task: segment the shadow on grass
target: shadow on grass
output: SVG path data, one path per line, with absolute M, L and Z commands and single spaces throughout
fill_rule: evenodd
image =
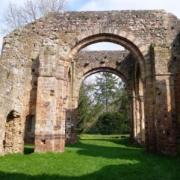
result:
M 129 138 L 124 138 L 120 139 L 95 139 L 83 139 L 83 141 L 81 141 L 74 145 L 70 145 L 68 146 L 72 148 L 76 148 L 80 149 L 77 152 L 78 154 L 86 156 L 99 157 L 101 157 L 111 159 L 119 159 L 123 158 L 128 159 L 134 159 L 138 157 L 136 156 L 143 156 L 145 153 L 144 149 L 141 147 L 139 145 L 130 143 Z M 103 142 L 108 142 L 114 143 L 114 146 L 108 146 L 105 144 L 103 144 Z M 102 142 L 102 144 L 100 145 L 94 144 L 95 140 L 97 142 Z M 91 143 L 92 140 L 92 145 Z
M 70 176 L 52 175 L 45 174 L 39 175 L 33 175 L 35 176 L 23 174 L 17 173 L 10 173 L 0 172 L 0 179 L 3 180 L 134 180 L 139 177 L 137 176 L 133 170 L 133 174 L 130 178 L 129 174 L 131 174 L 127 171 L 131 171 L 134 168 L 133 165 L 125 166 L 113 165 L 109 165 L 111 166 L 107 166 L 96 172 L 89 174 L 81 176 L 75 177 Z M 145 179 L 149 180 L 148 178 Z M 141 180 L 139 179 L 138 179 L 136 180 Z M 154 179 L 152 180 L 157 180 L 155 179 Z
M 74 145 L 68 146 L 72 148 L 77 148 L 77 153 L 81 155 L 79 158 L 83 156 L 88 156 L 100 158 L 102 157 L 106 160 L 115 159 L 119 159 L 118 164 L 115 164 L 103 166 L 98 170 L 88 174 L 73 176 L 66 172 L 64 176 L 64 172 L 60 170 L 55 174 L 49 175 L 52 173 L 46 174 L 42 174 L 32 175 L 24 174 L 27 172 L 21 173 L 16 173 L 0 172 L 0 180 L 61 180 L 145 180 L 143 179 L 150 180 L 176 180 L 180 179 L 180 157 L 174 158 L 164 157 L 150 154 L 146 154 L 142 148 L 138 148 L 133 145 L 129 142 L 127 138 L 118 139 L 117 140 L 111 139 L 99 139 L 100 143 L 95 144 L 91 144 L 91 140 L 84 140 Z M 27 154 L 32 153 L 33 148 L 28 146 L 25 150 Z M 108 141 L 116 144 L 107 145 L 101 146 L 103 143 L 103 141 Z M 76 171 L 76 164 L 71 163 L 74 167 L 74 171 Z M 69 167 L 64 164 L 65 168 L 69 169 Z
M 3 180 L 145 180 L 143 179 L 150 180 L 177 180 L 180 178 L 180 174 L 178 170 L 180 170 L 180 168 L 176 169 L 176 171 L 168 171 L 168 169 L 164 168 L 161 169 L 152 167 L 145 166 L 145 167 L 140 163 L 136 163 L 138 164 L 116 165 L 112 165 L 106 166 L 101 169 L 98 171 L 88 174 L 74 177 L 76 176 L 52 175 L 47 174 L 37 175 L 29 175 L 18 173 L 10 173 L 0 172 L 0 179 Z
M 98 141 L 96 140 L 101 141 L 107 141 L 115 143 L 124 145 L 130 147 L 144 148 L 143 147 L 143 146 L 139 144 L 132 139 L 128 136 L 127 135 L 123 136 L 124 135 L 118 136 L 119 135 L 108 138 L 109 137 L 105 138 L 107 137 L 104 138 L 101 138 L 101 135 L 99 138 L 98 136 L 94 138 L 89 138 L 91 137 L 85 138 L 83 138 L 79 137 L 79 139 L 84 141 L 88 140 L 87 141 L 91 140 L 94 141 L 94 140 Z

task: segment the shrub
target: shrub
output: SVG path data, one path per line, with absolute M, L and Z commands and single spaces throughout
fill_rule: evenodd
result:
M 129 133 L 129 123 L 127 117 L 126 118 L 125 114 L 117 112 L 106 112 L 99 116 L 99 117 L 96 124 L 93 128 L 91 128 L 89 132 L 92 133 L 109 134 L 124 134 Z

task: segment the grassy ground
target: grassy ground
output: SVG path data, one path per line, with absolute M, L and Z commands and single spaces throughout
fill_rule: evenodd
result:
M 126 137 L 112 136 L 97 136 L 83 135 L 79 143 L 75 145 L 67 147 L 65 153 L 61 154 L 54 154 L 50 153 L 42 154 L 33 153 L 29 154 L 32 150 L 29 146 L 26 150 L 27 155 L 22 155 L 18 154 L 14 155 L 8 155 L 0 158 L 0 180 L 49 180 L 49 179 L 56 180 L 180 180 L 180 157 L 173 158 L 149 154 L 145 153 L 143 149 L 129 144 Z

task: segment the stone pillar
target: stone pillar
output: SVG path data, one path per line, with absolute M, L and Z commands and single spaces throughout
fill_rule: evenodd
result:
M 77 128 L 78 114 L 77 110 L 78 106 L 78 98 L 74 97 L 73 98 L 73 105 L 71 113 L 71 119 L 72 123 L 71 127 L 70 142 L 69 140 L 70 144 L 73 144 L 77 142 L 78 138 L 77 133 L 78 135 Z
M 69 144 L 73 144 L 77 142 L 77 126 L 78 114 L 77 110 L 78 106 L 79 94 L 81 83 L 80 78 L 79 80 L 76 76 L 76 69 L 74 61 L 72 64 L 71 62 L 71 74 L 69 78 L 68 89 L 69 89 L 68 102 L 68 112 L 66 120 L 66 143 Z
M 177 142 L 177 150 L 179 154 L 180 150 L 180 54 L 176 54 L 176 55 L 173 60 L 175 61 L 172 61 L 172 72 L 173 72 L 177 73 L 175 75 L 174 81 L 175 89 L 175 94 L 176 110 L 176 123 L 177 125 L 176 130 L 177 138 L 176 136 Z M 180 47 L 179 48 L 180 50 Z
M 178 152 L 180 152 L 180 73 L 177 73 L 176 75 L 175 82 L 175 96 L 176 106 L 176 110 L 177 126 L 177 138 Z M 179 66 L 179 69 L 180 69 L 180 63 L 179 64 L 178 68 Z M 180 59 L 179 58 L 179 62 L 180 62 Z M 180 70 L 179 71 L 178 72 L 180 71 Z
M 57 86 L 57 102 L 56 117 L 57 115 L 56 123 L 54 129 L 54 130 L 56 133 L 60 133 L 60 145 L 59 147 L 61 152 L 65 151 L 64 150 L 66 138 L 66 124 L 67 116 L 69 112 L 68 105 L 68 80 L 69 82 L 68 75 L 70 63 L 68 61 L 64 60 L 58 60 L 58 62 L 56 70 Z
M 144 116 L 144 104 L 143 97 L 138 95 L 136 96 L 134 96 L 133 99 L 134 108 L 133 113 L 134 111 L 133 115 L 134 123 L 134 137 L 136 141 L 140 144 L 144 144 L 145 142 L 145 133 Z
M 174 74 L 170 73 L 169 70 L 169 63 L 171 60 L 171 55 L 170 48 L 166 47 L 162 47 L 156 46 L 154 48 L 155 76 L 155 124 L 156 134 L 157 152 L 165 154 L 168 154 L 172 155 L 176 154 L 176 146 L 175 125 L 175 114 L 174 116 L 175 110 L 174 89 L 174 85 L 173 81 L 174 77 L 173 78 Z
M 139 64 L 137 64 L 135 68 L 134 79 L 134 92 L 133 99 L 134 105 L 133 109 L 134 113 L 134 137 L 136 141 L 140 144 L 144 144 L 145 142 L 145 127 L 144 123 L 145 119 L 144 114 L 144 87 L 143 83 L 141 79 L 141 74 L 139 66 Z
M 145 117 L 144 102 L 144 85 L 141 79 L 139 79 L 139 83 L 138 87 L 139 85 L 138 90 L 139 88 L 138 97 L 139 106 L 140 114 L 140 137 L 139 135 L 140 139 L 140 143 L 143 144 L 145 144 Z
M 145 121 L 145 143 L 146 151 L 153 153 L 157 152 L 156 151 L 156 142 L 155 119 L 154 115 L 155 107 L 155 80 L 154 73 L 155 75 L 154 68 L 154 48 L 151 46 L 149 50 L 149 53 L 145 60 L 145 70 L 146 68 L 145 77 L 144 96 L 144 107 L 145 113 L 144 111 Z
M 135 98 L 136 112 L 136 139 L 139 144 L 141 141 L 141 134 L 140 136 L 141 132 L 141 121 L 140 117 L 141 119 L 140 105 L 139 101 L 139 97 L 138 94 Z
M 129 101 L 128 106 L 128 118 L 130 122 L 129 121 L 130 127 L 130 136 L 131 140 L 134 140 L 135 135 L 134 134 L 134 116 L 133 111 L 134 113 L 133 109 L 133 105 L 134 101 L 132 100 L 134 100 L 133 95 L 132 84 L 127 84 L 127 88 L 128 100 Z
M 63 64 L 59 66 L 59 58 L 57 57 L 58 53 L 58 48 L 49 46 L 43 49 L 40 56 L 40 62 L 38 82 L 37 93 L 36 115 L 35 136 L 35 152 L 63 152 L 65 145 L 65 115 L 64 102 L 65 100 L 64 95 L 66 91 L 64 82 L 64 75 L 65 73 Z
M 56 89 L 57 85 L 57 81 L 55 77 L 39 77 L 38 80 L 37 98 L 36 113 L 36 117 L 35 138 L 35 151 L 37 152 L 56 151 L 60 150 L 57 147 L 57 142 L 59 145 L 60 141 L 60 133 L 55 133 L 54 128 L 56 121 L 56 109 L 57 105 L 56 94 L 57 93 Z
M 141 121 L 140 125 L 141 133 L 141 144 L 145 144 L 145 116 L 144 112 L 145 114 L 144 109 L 144 98 L 145 97 L 141 96 L 139 98 L 141 110 L 141 119 L 140 117 Z
M 135 92 L 133 92 L 133 136 L 136 141 L 137 141 L 137 129 L 138 123 L 137 120 L 138 122 L 137 116 L 137 112 L 138 114 L 137 109 L 137 103 L 136 99 Z

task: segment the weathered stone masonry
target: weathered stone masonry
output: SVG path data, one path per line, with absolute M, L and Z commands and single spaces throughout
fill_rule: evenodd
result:
M 60 14 L 50 14 L 20 29 L 14 31 L 4 38 L 2 54 L 0 60 L 0 74 L 1 78 L 0 85 L 0 154 L 19 152 L 23 152 L 24 137 L 24 133 L 26 129 L 26 120 L 33 119 L 35 126 L 35 152 L 63 152 L 64 150 L 67 126 L 71 128 L 73 136 L 70 135 L 70 140 L 75 141 L 75 129 L 68 125 L 68 121 L 71 120 L 73 125 L 75 118 L 75 110 L 77 106 L 77 102 L 80 83 L 85 76 L 94 72 L 102 70 L 109 70 L 122 76 L 127 80 L 128 92 L 131 98 L 130 110 L 132 126 L 132 136 L 138 141 L 145 144 L 148 151 L 166 154 L 176 154 L 180 143 L 180 37 L 180 21 L 173 15 L 164 11 L 107 11 L 103 12 L 68 12 Z M 113 42 L 124 46 L 129 52 L 128 58 L 125 57 L 120 66 L 118 63 L 111 64 L 109 60 L 101 59 L 99 63 L 84 62 L 83 58 L 77 58 L 79 51 L 88 45 L 101 41 Z M 123 61 L 127 71 L 123 66 Z
M 91 75 L 95 73 L 105 71 L 113 73 L 117 75 L 126 83 L 127 89 L 129 93 L 129 97 L 132 98 L 131 90 L 133 89 L 133 74 L 132 74 L 135 63 L 135 61 L 132 56 L 128 51 L 82 51 L 77 54 L 74 59 L 74 74 L 73 84 L 69 87 L 71 88 L 70 92 L 69 105 L 68 104 L 69 110 L 67 114 L 66 127 L 66 138 L 67 142 L 72 143 L 76 142 L 77 138 L 76 137 L 76 128 L 77 110 L 79 95 L 80 87 L 82 83 L 82 82 L 86 77 Z M 131 121 L 132 121 L 131 112 L 129 113 L 130 117 Z M 74 87 L 72 90 L 73 85 Z

